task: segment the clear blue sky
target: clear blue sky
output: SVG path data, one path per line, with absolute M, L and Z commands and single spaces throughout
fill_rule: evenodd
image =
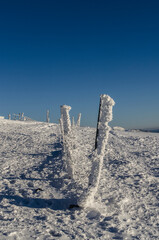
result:
M 82 125 L 89 126 L 96 126 L 99 101 L 100 94 L 108 94 L 115 100 L 116 104 L 114 108 L 114 119 L 111 125 L 122 126 L 126 128 L 159 127 L 159 1 L 155 0 L 129 0 L 99 1 L 89 0 L 18 0 L 0 0 L 0 115 L 8 116 L 8 113 L 15 113 L 24 112 L 26 116 L 42 121 L 46 119 L 46 110 L 50 108 L 51 121 L 57 122 L 60 116 L 60 105 L 65 104 L 72 106 L 71 115 L 77 117 L 78 113 L 82 112 Z

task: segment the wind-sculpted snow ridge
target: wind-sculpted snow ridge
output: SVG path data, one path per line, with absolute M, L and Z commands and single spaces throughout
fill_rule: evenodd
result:
M 81 208 L 68 209 L 68 207 L 85 188 L 87 184 L 89 174 L 91 170 L 91 155 L 95 140 L 95 129 L 91 128 L 74 128 L 72 140 L 73 145 L 74 175 L 74 180 L 70 179 L 65 168 L 65 165 L 62 159 L 62 145 L 60 141 L 60 129 L 58 124 L 34 122 L 22 122 L 16 121 L 0 120 L 0 165 L 1 169 L 0 182 L 1 193 L 0 194 L 0 239 L 3 240 L 30 240 L 35 239 L 42 240 L 59 239 L 57 240 L 84 239 L 86 240 L 91 239 L 111 240 L 115 239 L 132 240 L 136 239 L 143 240 L 157 240 L 159 235 L 158 187 L 159 181 L 159 152 L 158 148 L 159 144 L 159 135 L 151 133 L 116 131 L 110 131 L 108 143 L 106 150 L 97 194 L 96 194 L 94 203 L 85 209 Z

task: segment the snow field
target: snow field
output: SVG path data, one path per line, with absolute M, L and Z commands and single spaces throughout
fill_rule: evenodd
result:
M 75 181 L 71 180 L 67 173 L 63 158 L 62 149 L 62 144 L 60 141 L 60 130 L 59 125 L 48 123 L 27 122 L 0 120 L 0 165 L 1 169 L 0 182 L 0 239 L 4 240 L 21 239 L 31 240 L 36 239 L 44 240 L 57 239 L 65 240 L 70 239 L 99 239 L 103 240 L 118 239 L 129 240 L 138 239 L 145 240 L 158 239 L 159 233 L 158 209 L 159 159 L 159 135 L 139 132 L 111 131 L 109 135 L 108 144 L 106 148 L 98 191 L 95 197 L 95 201 L 86 208 L 82 209 L 75 208 L 71 209 L 68 208 L 71 203 L 76 203 L 77 199 L 87 186 L 89 176 L 91 168 L 91 154 L 94 147 L 95 139 L 95 129 L 78 127 L 74 128 L 72 138 L 73 149 L 72 153 L 73 159 Z

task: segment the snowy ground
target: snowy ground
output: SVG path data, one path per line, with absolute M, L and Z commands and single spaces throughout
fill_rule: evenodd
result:
M 129 240 L 133 239 L 146 240 L 159 239 L 159 194 L 158 190 L 159 178 L 159 134 L 136 132 L 112 131 L 110 132 L 108 145 L 105 153 L 104 164 L 98 192 L 94 203 L 90 207 L 85 209 L 75 208 L 70 209 L 68 208 L 85 186 L 91 165 L 90 156 L 94 145 L 95 133 L 95 129 L 91 128 L 81 128 L 74 130 L 73 143 L 74 152 L 73 156 L 76 175 L 76 182 L 72 182 L 67 175 L 64 162 L 62 159 L 62 146 L 60 136 L 59 126 L 55 124 L 32 122 L 25 122 L 4 120 L 0 120 L 0 165 L 1 169 L 0 182 L 0 239 L 11 240 L 11 239 L 30 240 L 35 239 L 44 240 L 59 239 L 57 240 L 82 239 L 107 239 Z

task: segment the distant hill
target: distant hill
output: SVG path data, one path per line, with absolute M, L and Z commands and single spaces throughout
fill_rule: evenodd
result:
M 141 131 L 146 132 L 150 132 L 159 133 L 159 128 L 151 128 L 149 129 L 138 129 Z

